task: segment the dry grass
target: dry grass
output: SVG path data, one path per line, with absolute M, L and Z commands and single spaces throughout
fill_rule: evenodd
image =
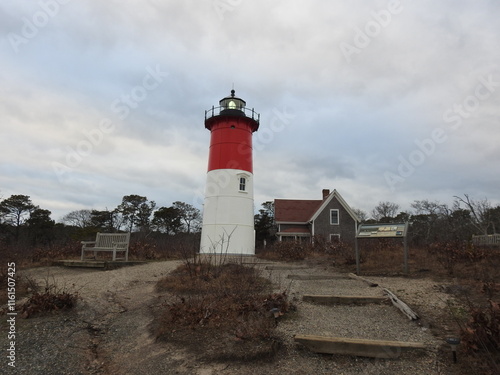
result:
M 228 295 L 236 295 L 240 294 L 244 296 L 271 290 L 271 282 L 266 278 L 260 277 L 258 270 L 254 267 L 250 267 L 235 263 L 228 263 L 220 265 L 214 265 L 209 262 L 203 262 L 201 261 L 194 265 L 182 264 L 168 276 L 159 281 L 156 287 L 157 291 L 166 291 L 176 294 L 191 294 L 216 293 L 221 296 Z
M 149 241 L 138 239 L 140 240 L 131 241 L 129 248 L 129 259 L 134 260 L 161 260 L 182 259 L 183 248 L 184 244 L 180 243 L 175 243 L 171 246 L 165 246 L 165 244 L 155 242 L 154 240 Z
M 480 307 L 472 303 L 469 305 L 469 318 L 461 327 L 462 349 L 468 357 L 471 365 L 471 369 L 477 373 L 477 369 L 482 369 L 482 373 L 497 373 L 500 369 L 500 304 L 489 299 L 487 306 Z
M 272 293 L 272 286 L 268 278 L 262 277 L 256 268 L 234 263 L 215 264 L 205 261 L 198 261 L 194 263 L 185 263 L 168 276 L 158 282 L 157 291 L 166 291 L 175 296 L 174 301 L 164 305 L 157 315 L 152 328 L 157 338 L 162 340 L 181 344 L 197 355 L 210 360 L 248 360 L 269 358 L 275 355 L 282 342 L 272 334 L 277 323 L 273 311 L 278 315 L 283 315 L 290 309 L 286 293 Z
M 424 248 L 409 248 L 409 273 L 406 277 L 428 277 L 451 283 L 461 294 L 454 295 L 457 305 L 449 311 L 436 311 L 435 316 L 427 318 L 434 320 L 432 324 L 438 326 L 443 322 L 455 321 L 462 339 L 460 359 L 457 369 L 461 374 L 491 375 L 500 373 L 500 248 L 475 247 L 468 242 L 439 242 Z M 381 239 L 360 241 L 361 262 L 360 266 L 361 274 L 377 276 L 404 276 L 403 244 L 401 240 Z M 344 244 L 330 244 L 316 241 L 315 247 L 304 246 L 302 254 L 307 254 L 307 260 L 316 261 L 320 259 L 323 264 L 330 263 L 347 272 L 355 272 L 354 249 Z M 297 247 L 302 246 L 296 243 L 292 248 L 294 253 L 301 253 Z M 446 334 L 443 328 L 442 335 Z
M 47 266 L 51 265 L 55 259 L 78 259 L 80 256 L 81 245 L 76 242 L 69 242 L 64 244 L 57 244 L 31 247 L 19 246 L 6 246 L 0 247 L 0 260 L 1 264 L 6 264 L 9 262 L 15 262 L 17 270 L 36 267 Z
M 500 249 L 479 247 L 475 247 L 465 242 L 439 242 L 424 248 L 415 248 L 410 246 L 408 260 L 410 277 L 427 276 L 443 278 L 453 277 L 468 282 L 478 281 L 485 282 L 500 280 Z M 401 240 L 383 239 L 376 241 L 365 241 L 360 244 L 361 262 L 360 269 L 362 274 L 369 275 L 389 275 L 394 276 L 403 275 L 403 268 L 404 260 L 403 245 Z M 336 264 L 350 271 L 356 270 L 349 254 L 344 261 L 338 259 L 339 255 L 331 254 L 337 260 Z M 341 253 L 341 257 L 346 256 Z
M 0 244 L 0 260 L 1 264 L 7 264 L 7 262 L 15 262 L 17 269 L 31 268 L 45 266 L 51 266 L 54 260 L 71 259 L 80 259 L 81 253 L 81 242 L 76 240 L 68 240 L 63 243 L 55 243 L 44 245 L 29 246 L 23 245 L 10 245 Z M 164 243 L 158 243 L 153 240 L 141 239 L 135 239 L 130 242 L 129 249 L 129 260 L 159 260 L 182 259 L 187 247 L 191 248 L 194 245 L 187 239 L 179 238 L 181 239 L 172 239 L 171 247 Z M 97 259 L 102 260 L 111 260 L 112 256 L 111 252 L 98 252 Z
M 63 245 L 57 245 L 42 247 L 38 247 L 34 248 L 33 253 L 31 257 L 32 266 L 42 266 L 51 265 L 54 260 L 61 259 L 78 259 L 81 254 L 81 244 L 76 242 L 70 242 Z
M 45 279 L 45 284 L 42 288 L 33 280 L 27 279 L 25 284 L 29 285 L 28 290 L 30 290 L 32 294 L 25 303 L 20 306 L 21 317 L 26 318 L 42 314 L 68 310 L 76 306 L 78 298 L 78 293 L 65 286 L 59 286 L 54 279 L 47 276 Z
M 455 321 L 462 340 L 461 349 L 461 359 L 459 363 L 460 372 L 464 374 L 474 373 L 478 374 L 491 375 L 500 373 L 500 248 L 476 247 L 466 242 L 440 242 L 433 244 L 426 248 L 410 248 L 409 259 L 410 277 L 416 277 L 425 276 L 448 281 L 458 286 L 462 292 L 454 296 L 459 306 L 441 313 L 444 315 L 448 314 Z M 401 275 L 403 268 L 403 250 L 402 245 L 390 240 L 383 240 L 364 250 L 361 270 L 362 274 L 379 275 Z
M 7 287 L 9 275 L 7 271 L 7 260 L 0 265 L 0 285 L 5 286 L 0 289 L 0 307 L 6 305 L 8 301 L 8 289 Z M 31 289 L 29 281 L 24 278 L 23 279 L 20 275 L 18 271 L 14 277 L 15 283 L 15 287 L 16 299 L 22 298 L 28 294 Z
M 277 241 L 269 248 L 265 250 L 258 253 L 258 257 L 264 259 L 276 261 L 298 261 L 303 260 L 311 256 L 314 252 L 314 248 L 309 244 L 292 241 L 288 241 L 284 242 Z

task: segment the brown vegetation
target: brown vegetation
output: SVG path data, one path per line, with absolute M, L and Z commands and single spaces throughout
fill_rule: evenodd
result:
M 29 285 L 27 289 L 31 294 L 26 302 L 25 301 L 20 307 L 21 318 L 29 318 L 36 315 L 72 309 L 76 305 L 78 298 L 78 292 L 72 291 L 65 286 L 58 286 L 53 279 L 52 282 L 47 275 L 45 281 L 45 285 L 42 289 L 35 281 L 27 279 L 25 284 Z
M 498 373 L 500 361 L 500 308 L 499 303 L 489 300 L 487 306 L 478 306 L 477 304 L 471 303 L 469 307 L 469 317 L 467 321 L 461 325 L 461 333 L 463 349 L 469 360 L 467 364 L 473 372 L 478 373 L 478 369 L 485 374 L 491 374 Z
M 456 322 L 456 330 L 461 338 L 459 367 L 463 374 L 471 373 L 488 375 L 500 373 L 500 282 L 500 249 L 491 247 L 478 247 L 467 241 L 442 241 L 433 243 L 426 247 L 409 247 L 409 277 L 431 277 L 437 280 L 452 281 L 457 291 L 449 291 L 455 295 L 458 305 L 448 311 L 436 312 L 436 319 L 440 313 L 443 320 Z M 306 260 L 334 265 L 348 272 L 355 272 L 354 248 L 344 243 L 330 243 L 316 239 L 314 246 L 290 242 L 285 242 L 261 252 L 258 256 L 268 259 L 297 260 L 296 254 L 303 254 Z M 361 263 L 361 274 L 376 276 L 403 276 L 403 240 L 380 239 L 360 241 Z M 432 324 L 439 326 L 440 322 L 436 321 Z
M 258 255 L 260 258 L 265 259 L 276 261 L 298 261 L 303 260 L 310 256 L 314 253 L 314 247 L 306 243 L 304 243 L 293 241 L 280 242 L 278 241 L 273 244 L 273 246 L 265 250 L 259 252 Z
M 260 276 L 259 271 L 254 267 L 246 266 L 240 263 L 231 263 L 225 262 L 217 264 L 213 259 L 204 260 L 198 259 L 194 261 L 187 261 L 157 284 L 157 291 L 168 291 L 175 298 L 171 302 L 164 304 L 158 312 L 152 328 L 157 338 L 169 342 L 177 342 L 203 358 L 222 360 L 244 360 L 269 358 L 274 355 L 280 346 L 280 340 L 273 335 L 277 317 L 286 313 L 290 308 L 286 292 L 273 293 L 269 279 Z
M 137 238 L 131 243 L 130 254 L 132 259 L 151 260 L 185 258 L 184 265 L 158 283 L 158 291 L 168 293 L 168 300 L 157 312 L 152 329 L 158 339 L 182 344 L 201 357 L 213 359 L 247 359 L 273 355 L 280 348 L 280 341 L 273 333 L 276 322 L 271 312 L 275 308 L 279 316 L 291 310 L 286 292 L 274 293 L 268 279 L 260 275 L 258 269 L 241 264 L 214 260 L 204 261 L 198 257 L 192 258 L 195 238 L 178 238 L 168 244 L 146 238 Z M 455 295 L 460 305 L 450 311 L 438 312 L 454 320 L 462 340 L 458 365 L 464 373 L 492 374 L 499 373 L 500 329 L 499 293 L 500 289 L 500 248 L 478 247 L 466 241 L 437 241 L 425 246 L 409 245 L 409 277 L 428 277 L 451 282 L 465 292 Z M 318 262 L 351 272 L 355 270 L 354 249 L 345 243 L 332 243 L 316 239 L 314 246 L 295 242 L 279 242 L 258 253 L 259 257 L 273 260 Z M 403 276 L 403 245 L 401 240 L 381 239 L 360 241 L 361 259 L 361 273 L 365 275 Z M 2 246 L 2 264 L 15 260 L 18 269 L 29 266 L 50 264 L 54 259 L 78 259 L 80 255 L 79 241 L 68 241 L 64 243 L 33 247 Z M 22 308 L 25 318 L 40 313 L 63 310 L 73 307 L 77 300 L 77 293 L 48 285 L 38 292 L 27 281 L 17 278 L 16 289 L 18 297 L 33 293 Z M 4 289 L 0 298 L 2 304 L 6 302 Z M 5 281 L 5 272 L 0 271 L 0 280 Z

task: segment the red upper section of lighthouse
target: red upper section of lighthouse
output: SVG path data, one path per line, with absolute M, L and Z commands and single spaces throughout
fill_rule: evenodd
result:
M 208 171 L 219 169 L 237 169 L 247 171 L 253 174 L 252 149 L 252 133 L 258 129 L 259 125 L 259 115 L 252 110 L 246 112 L 245 102 L 238 98 L 234 97 L 234 90 L 231 90 L 231 97 L 226 97 L 220 101 L 221 106 L 210 110 L 206 111 L 205 127 L 211 131 L 211 138 L 208 167 Z

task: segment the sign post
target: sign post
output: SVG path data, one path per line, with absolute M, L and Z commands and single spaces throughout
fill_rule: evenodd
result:
M 356 273 L 359 275 L 360 271 L 360 254 L 358 242 L 358 238 L 366 239 L 387 238 L 403 238 L 404 254 L 404 273 L 408 275 L 408 247 L 407 242 L 408 222 L 404 223 L 391 223 L 385 224 L 381 223 L 377 224 L 363 224 L 359 225 L 355 240 Z

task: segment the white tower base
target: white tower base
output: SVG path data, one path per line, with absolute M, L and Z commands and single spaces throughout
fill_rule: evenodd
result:
M 222 254 L 255 255 L 255 247 L 253 185 L 253 175 L 248 171 L 233 169 L 216 169 L 208 172 L 203 213 L 203 224 L 201 236 L 200 254 Z

